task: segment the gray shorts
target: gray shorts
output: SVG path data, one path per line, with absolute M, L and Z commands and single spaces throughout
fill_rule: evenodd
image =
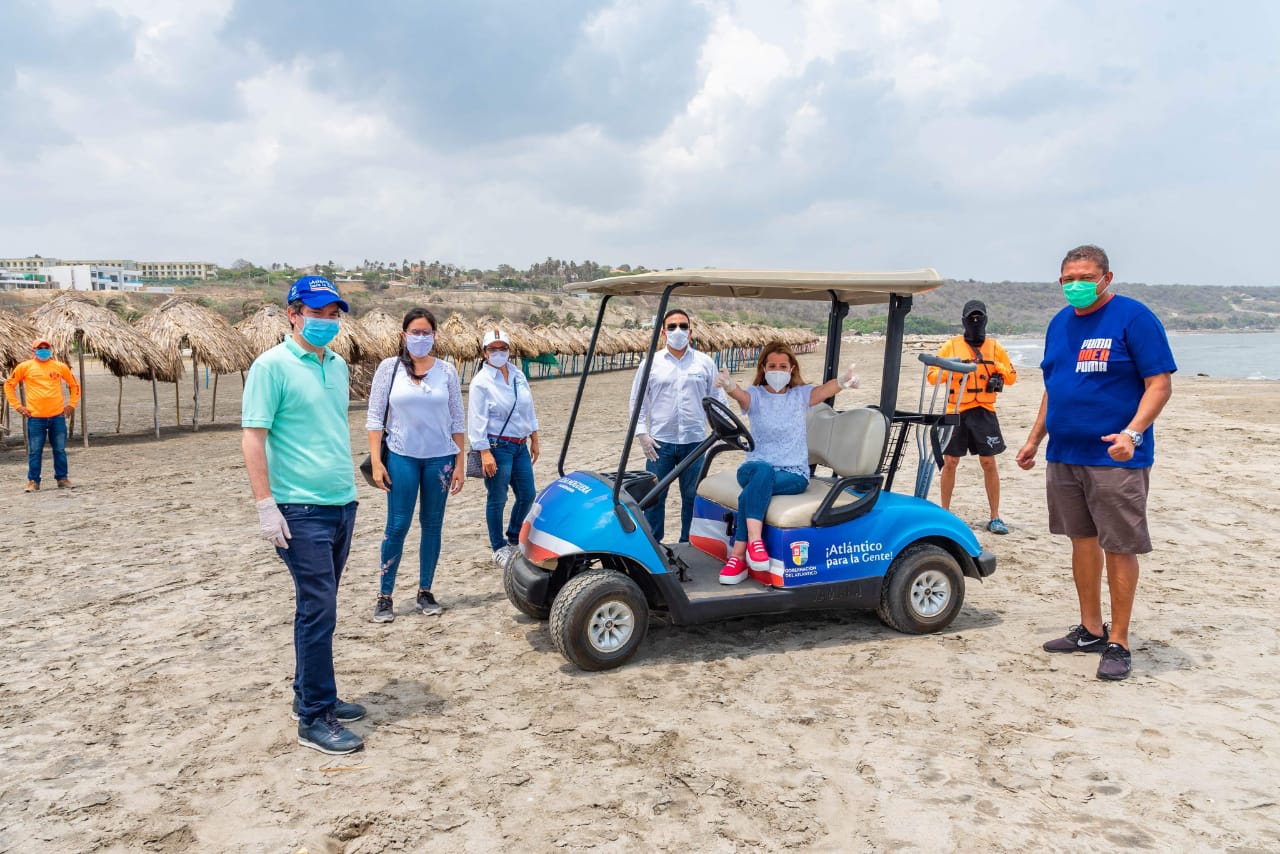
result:
M 1147 490 L 1151 482 L 1151 468 L 1129 469 L 1112 466 L 1077 466 L 1066 463 L 1049 463 L 1049 470 L 1045 478 L 1045 488 L 1049 501 L 1049 532 L 1055 534 L 1064 534 L 1069 537 L 1097 537 L 1102 550 L 1118 554 L 1141 555 L 1151 551 L 1151 535 L 1147 529 Z

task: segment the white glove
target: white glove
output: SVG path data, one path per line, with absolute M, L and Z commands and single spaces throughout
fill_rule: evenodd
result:
M 738 387 L 738 383 L 734 380 L 727 369 L 721 369 L 713 382 L 714 387 L 720 388 L 726 391 L 730 391 Z
M 642 450 L 646 459 L 650 461 L 657 461 L 659 457 L 658 452 L 658 445 L 651 435 L 645 433 L 636 435 L 636 439 Z
M 281 548 L 288 548 L 288 541 L 291 537 L 291 532 L 286 521 L 273 498 L 267 498 L 256 502 L 255 506 L 258 512 L 261 533 L 264 538 L 275 546 Z
M 838 381 L 841 388 L 846 389 L 855 389 L 860 387 L 860 378 L 854 372 L 855 364 L 851 363 L 845 373 L 841 375 Z

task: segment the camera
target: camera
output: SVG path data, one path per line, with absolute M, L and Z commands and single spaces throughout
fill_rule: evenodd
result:
M 988 393 L 997 393 L 1002 392 L 1005 384 L 1003 375 L 996 373 L 989 376 L 984 390 Z

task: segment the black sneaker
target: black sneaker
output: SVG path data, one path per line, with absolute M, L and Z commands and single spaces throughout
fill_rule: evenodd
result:
M 315 718 L 309 722 L 299 722 L 298 731 L 298 743 L 302 745 L 330 755 L 344 755 L 363 749 L 363 739 L 343 726 L 331 711 Z
M 1069 631 L 1064 637 L 1054 639 L 1044 643 L 1043 648 L 1046 652 L 1057 653 L 1072 653 L 1076 652 L 1095 653 L 1100 653 L 1106 648 L 1109 636 L 1109 624 L 1103 624 L 1103 632 L 1101 637 L 1095 636 L 1081 624 L 1073 627 Z
M 388 595 L 384 595 L 380 594 L 377 598 L 372 618 L 373 622 L 392 622 L 395 618 L 392 597 Z
M 1117 681 L 1127 679 L 1130 675 L 1132 667 L 1130 651 L 1117 643 L 1109 643 L 1104 651 L 1096 674 L 1098 679 Z
M 417 596 L 415 606 L 415 610 L 425 616 L 431 616 L 440 614 L 443 610 L 443 607 L 437 603 L 431 591 L 419 590 Z
M 332 711 L 338 721 L 346 723 L 357 721 L 364 717 L 367 712 L 366 708 L 358 704 L 345 702 L 339 699 Z M 296 695 L 291 708 L 291 718 L 296 721 L 300 719 L 300 700 Z

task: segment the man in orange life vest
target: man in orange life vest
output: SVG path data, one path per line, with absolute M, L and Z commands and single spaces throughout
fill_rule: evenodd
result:
M 1008 534 L 1008 529 L 999 514 L 1000 485 L 995 456 L 1006 449 L 995 410 L 996 395 L 1006 386 L 1016 383 L 1017 374 L 1004 348 L 994 339 L 986 335 L 987 314 L 985 303 L 971 299 L 964 306 L 962 313 L 963 334 L 947 341 L 938 352 L 939 357 L 977 364 L 976 372 L 970 374 L 958 406 L 960 420 L 943 451 L 943 465 L 940 477 L 941 506 L 949 511 L 959 459 L 967 453 L 977 455 L 982 466 L 990 513 L 986 529 L 995 534 Z M 953 411 L 961 382 L 961 376 L 952 373 L 948 411 Z M 938 384 L 940 371 L 930 368 L 928 376 L 930 383 Z

